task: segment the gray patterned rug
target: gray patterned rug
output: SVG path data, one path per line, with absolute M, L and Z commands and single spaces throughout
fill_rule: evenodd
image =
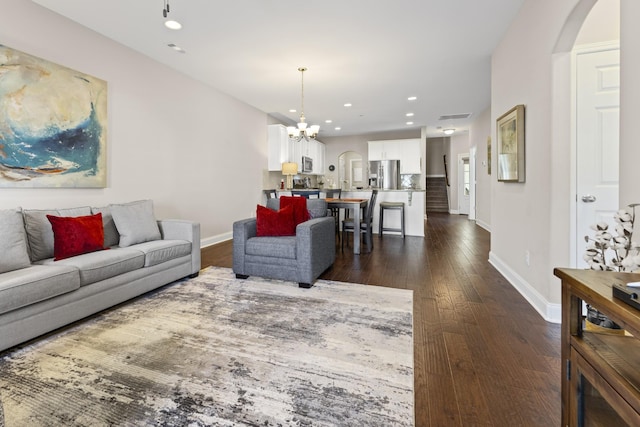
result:
M 237 281 L 230 269 L 212 268 L 203 271 L 198 278 L 176 283 L 0 357 L 0 427 L 3 411 L 5 427 L 26 426 L 294 426 L 414 426 L 412 315 L 412 291 L 319 280 L 312 289 L 299 289 L 295 283 L 255 278 Z

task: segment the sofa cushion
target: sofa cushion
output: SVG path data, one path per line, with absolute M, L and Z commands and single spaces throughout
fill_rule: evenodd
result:
M 256 232 L 257 236 L 286 236 L 295 235 L 295 226 L 292 206 L 288 206 L 276 211 L 257 204 L 256 221 Z
M 23 210 L 23 218 L 28 240 L 30 258 L 33 262 L 54 257 L 54 237 L 52 227 L 46 215 L 50 215 L 68 217 L 90 215 L 91 211 L 90 207 L 79 207 L 77 208 L 61 209 L 41 210 L 27 209 Z
M 22 214 L 20 209 L 10 209 L 8 210 L 0 210 L 0 273 L 6 272 L 23 268 L 30 266 L 30 260 L 28 255 L 26 238 Z
M 310 215 L 307 209 L 307 199 L 303 197 L 280 196 L 280 205 L 282 209 L 288 206 L 293 206 L 293 217 L 295 226 L 310 219 Z
M 4 313 L 63 294 L 79 288 L 80 284 L 80 277 L 77 269 L 70 266 L 50 266 L 37 265 L 0 274 L 0 314 Z
M 280 236 L 278 237 L 257 237 L 249 238 L 246 243 L 245 252 L 248 255 L 252 255 L 276 258 L 281 258 L 296 259 L 296 236 Z
M 144 266 L 147 267 L 159 264 L 169 260 L 182 257 L 191 254 L 191 242 L 184 240 L 155 240 L 157 241 L 144 242 L 130 247 L 130 249 L 139 250 L 145 254 Z
M 104 249 L 104 235 L 102 217 L 102 213 L 93 215 L 74 217 L 61 217 L 50 215 L 46 215 L 51 224 L 54 235 L 54 260 L 58 261 L 67 258 L 85 253 L 99 251 Z
M 58 261 L 50 259 L 39 262 L 43 265 L 70 266 L 79 270 L 80 280 L 80 286 L 84 286 L 144 267 L 145 255 L 143 252 L 129 248 L 113 248 L 107 251 L 93 252 L 84 254 Z
M 111 208 L 108 206 L 101 207 L 91 207 L 92 214 L 102 213 L 102 217 L 104 234 L 104 247 L 107 248 L 119 245 L 119 241 L 120 237 L 119 233 L 115 225 L 111 212 Z
M 119 246 L 124 247 L 130 246 L 134 244 L 161 239 L 161 235 L 153 210 L 153 204 L 151 200 L 142 200 L 124 204 L 114 204 L 110 205 L 111 212 L 116 227 L 120 235 Z

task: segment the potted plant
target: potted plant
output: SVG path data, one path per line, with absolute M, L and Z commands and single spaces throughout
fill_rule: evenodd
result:
M 609 231 L 609 225 L 603 221 L 591 226 L 595 233 L 593 237 L 588 236 L 584 237 L 588 245 L 583 258 L 589 265 L 590 269 L 601 271 L 633 272 L 640 270 L 640 244 L 632 240 L 633 236 L 635 217 L 635 207 L 640 204 L 629 204 L 627 209 L 620 210 L 613 216 L 616 223 L 614 231 L 615 235 Z M 612 321 L 592 306 L 587 305 L 586 328 L 591 330 L 602 328 L 622 331 L 619 325 Z

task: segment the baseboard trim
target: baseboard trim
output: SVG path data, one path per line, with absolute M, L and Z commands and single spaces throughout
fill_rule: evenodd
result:
M 491 232 L 491 228 L 489 224 L 488 224 L 483 221 L 476 218 L 475 220 L 477 225 L 489 232 Z
M 531 305 L 547 322 L 560 324 L 562 319 L 561 314 L 561 304 L 550 303 L 533 287 L 497 256 L 492 252 L 489 253 L 489 263 L 493 265 L 500 273 Z
M 201 239 L 201 243 L 200 247 L 203 248 L 209 246 L 226 241 L 231 240 L 233 237 L 232 232 L 228 232 L 222 234 Z

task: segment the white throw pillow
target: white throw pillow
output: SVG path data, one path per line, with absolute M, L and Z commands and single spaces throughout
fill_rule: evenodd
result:
M 112 217 L 120 236 L 119 247 L 125 247 L 130 246 L 134 244 L 161 239 L 161 234 L 153 212 L 153 204 L 151 200 L 142 200 L 125 204 L 113 204 L 109 206 L 111 210 Z
M 11 210 L 0 210 L 0 273 L 6 272 L 28 267 L 30 266 L 30 261 L 28 253 L 25 232 L 21 210 L 19 209 Z

